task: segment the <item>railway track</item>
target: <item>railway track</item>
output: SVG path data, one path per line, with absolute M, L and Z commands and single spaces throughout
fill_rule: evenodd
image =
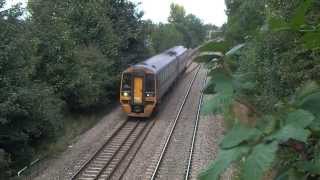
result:
M 168 147 L 174 142 L 171 142 L 172 140 L 173 135 L 178 123 L 179 119 L 181 119 L 181 114 L 186 104 L 188 98 L 192 89 L 194 83 L 198 75 L 201 68 L 202 67 L 198 67 L 197 71 L 194 76 L 190 83 L 186 94 L 181 105 L 177 114 L 173 122 L 168 135 L 163 146 L 160 154 L 158 155 L 159 157 L 153 170 L 150 180 L 154 180 L 159 178 L 162 179 L 159 172 L 165 158 L 163 157 L 166 155 Z M 192 159 L 194 150 L 194 146 L 196 138 L 198 127 L 199 118 L 200 114 L 200 110 L 202 102 L 203 96 L 202 91 L 199 99 L 199 103 L 197 107 L 197 113 L 194 128 L 193 126 L 193 131 L 191 143 L 187 160 L 187 164 L 185 164 L 185 174 L 184 179 L 189 179 L 191 173 L 192 163 Z M 203 88 L 206 80 L 203 80 Z M 166 177 L 166 179 L 170 179 L 170 177 Z M 168 169 L 171 167 L 167 168 Z
M 120 165 L 123 166 L 123 161 L 127 160 L 127 164 L 124 165 L 123 173 L 126 171 L 138 150 L 139 150 L 143 143 L 143 141 L 147 136 L 154 125 L 154 121 L 140 120 L 128 120 L 120 126 L 110 137 L 102 147 L 97 150 L 89 160 L 85 162 L 77 172 L 72 176 L 71 180 L 95 180 L 112 179 L 113 175 L 118 169 Z M 130 152 L 134 149 L 134 152 Z M 130 156 L 129 154 L 134 154 Z M 135 146 L 136 148 L 132 148 Z
M 199 98 L 198 108 L 197 112 L 196 119 L 193 131 L 191 146 L 190 146 L 188 162 L 186 171 L 185 178 L 183 179 L 188 180 L 190 178 L 192 171 L 192 163 L 194 151 L 196 138 L 198 130 L 199 123 L 200 117 L 201 105 L 202 107 L 203 102 L 203 98 L 204 94 L 203 93 L 206 83 L 207 78 L 205 78 L 204 82 L 203 83 L 203 87 L 201 91 L 200 100 Z M 207 77 L 207 75 L 205 76 Z

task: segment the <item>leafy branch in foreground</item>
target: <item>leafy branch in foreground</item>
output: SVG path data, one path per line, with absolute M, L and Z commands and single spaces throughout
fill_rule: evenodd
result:
M 220 152 L 209 168 L 200 174 L 199 178 L 204 180 L 208 179 L 212 180 L 219 179 L 220 175 L 233 163 L 239 166 L 239 177 L 244 180 L 275 179 L 283 180 L 292 179 L 320 179 L 320 85 L 319 62 L 320 52 L 320 31 L 319 18 L 320 2 L 312 0 L 273 0 L 259 1 L 255 0 L 237 1 L 226 0 L 228 11 L 227 37 L 232 43 L 242 43 L 231 51 L 227 52 L 225 56 L 217 61 L 207 61 L 210 72 L 211 80 L 205 93 L 211 94 L 203 109 L 205 113 L 223 114 L 225 119 L 231 119 L 233 123 L 230 129 L 220 144 Z M 240 119 L 234 111 L 234 107 L 241 102 L 246 99 L 254 109 L 254 123 L 249 123 L 249 114 L 246 120 Z M 216 52 L 215 46 L 213 41 L 199 50 Z M 252 22 L 257 19 L 256 23 L 243 24 L 243 17 L 250 17 L 252 13 L 260 17 L 252 17 Z M 255 3 L 259 3 L 257 7 L 251 5 Z M 244 16 L 238 17 L 241 12 Z M 226 49 L 218 51 L 226 52 Z
M 314 124 L 320 124 L 320 117 L 312 113 L 316 109 L 320 109 L 319 103 L 313 102 L 320 102 L 320 88 L 315 89 L 311 92 L 303 88 L 302 91 L 309 95 L 299 95 L 295 100 L 286 108 L 279 111 L 274 115 L 272 114 L 265 115 L 260 119 L 269 119 L 266 121 L 261 120 L 259 125 L 252 127 L 247 126 L 237 122 L 224 138 L 220 144 L 221 151 L 218 156 L 216 161 L 204 172 L 200 175 L 200 179 L 219 179 L 219 175 L 233 162 L 239 162 L 243 163 L 243 169 L 241 172 L 241 178 L 248 180 L 261 179 L 273 166 L 281 166 L 281 152 L 290 150 L 293 155 L 298 157 L 294 163 L 286 165 L 286 169 L 293 171 L 303 164 L 308 164 L 313 167 L 305 170 L 305 174 L 310 174 L 314 176 L 320 175 L 319 172 L 314 170 L 316 167 L 320 167 L 319 161 L 316 160 L 317 156 L 316 152 L 312 148 L 310 154 L 305 150 L 301 150 L 300 146 L 310 146 L 315 142 L 319 147 L 320 143 L 312 141 L 312 138 L 320 135 L 319 131 L 314 131 Z M 227 94 L 232 93 L 229 81 L 225 81 L 225 77 L 220 69 L 214 73 L 215 90 L 217 93 L 209 103 L 204 107 L 205 111 L 210 112 L 223 112 L 219 111 L 222 107 L 229 110 L 235 100 L 233 95 L 227 96 Z M 288 171 L 279 172 L 277 176 L 281 176 Z M 306 85 L 307 88 L 311 86 Z M 310 82 L 313 84 L 316 82 Z
M 261 179 L 271 170 L 277 169 L 276 177 L 280 178 L 288 177 L 286 178 L 298 177 L 302 179 L 312 176 L 320 176 L 318 167 L 320 168 L 318 151 L 320 144 L 318 140 L 320 136 L 320 118 L 318 110 L 320 109 L 320 87 L 316 81 L 311 81 L 304 84 L 289 99 L 291 100 L 284 103 L 277 104 L 277 110 L 271 114 L 265 114 L 258 119 L 256 126 L 252 127 L 241 124 L 237 119 L 233 119 L 236 123 L 222 141 L 220 145 L 221 150 L 215 162 L 204 172 L 200 175 L 200 179 L 218 179 L 225 169 L 234 162 L 238 162 L 243 165 L 239 175 L 243 179 Z M 210 73 L 212 81 L 209 85 L 210 89 L 210 93 L 216 93 L 208 102 L 203 109 L 205 113 L 212 113 L 232 114 L 232 107 L 243 90 L 247 91 L 255 87 L 255 82 L 251 82 L 252 76 L 238 74 L 230 76 L 227 70 L 222 65 L 218 65 L 219 68 L 214 70 Z M 222 60 L 217 63 L 223 63 Z

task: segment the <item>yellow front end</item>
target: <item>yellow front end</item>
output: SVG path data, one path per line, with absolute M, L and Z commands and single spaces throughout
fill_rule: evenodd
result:
M 121 104 L 123 111 L 127 113 L 129 117 L 150 117 L 152 114 L 154 110 L 156 105 L 155 98 L 151 97 L 149 98 L 145 98 L 145 103 L 144 101 L 143 105 L 137 105 L 143 108 L 143 111 L 139 113 L 133 111 L 135 110 L 133 109 L 135 105 L 131 105 L 131 98 L 129 97 L 121 96 L 120 99 Z
M 120 101 L 123 109 L 130 117 L 150 117 L 156 105 L 155 97 L 150 97 L 144 96 L 143 85 L 143 78 L 141 77 L 134 77 L 133 80 L 134 86 L 133 93 L 132 95 L 130 91 L 121 91 L 120 97 Z

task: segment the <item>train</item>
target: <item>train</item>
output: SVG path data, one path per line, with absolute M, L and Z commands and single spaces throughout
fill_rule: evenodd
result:
M 151 116 L 161 101 L 163 97 L 178 78 L 186 69 L 188 64 L 190 64 L 190 60 L 189 56 L 193 52 L 182 46 L 176 46 L 165 51 L 137 64 L 131 66 L 122 73 L 120 92 L 120 101 L 123 111 L 126 112 L 129 117 L 136 117 L 147 118 Z

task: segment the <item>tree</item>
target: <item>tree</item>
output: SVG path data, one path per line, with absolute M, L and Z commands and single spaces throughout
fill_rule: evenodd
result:
M 168 22 L 174 24 L 182 24 L 184 21 L 186 14 L 185 8 L 184 7 L 177 4 L 172 3 L 170 6 L 170 16 L 168 18 Z
M 150 53 L 145 41 L 143 22 L 141 20 L 141 13 L 137 11 L 134 4 L 129 1 L 113 1 L 109 0 L 88 2 L 75 0 L 63 1 L 39 0 L 29 0 L 28 5 L 29 17 L 20 18 L 24 11 L 18 6 L 0 12 L 0 144 L 0 165 L 1 175 L 9 176 L 16 170 L 26 165 L 34 156 L 39 146 L 56 140 L 59 136 L 64 124 L 66 113 L 75 113 L 91 111 L 95 112 L 109 104 L 117 97 L 120 72 L 129 64 L 145 59 Z M 0 9 L 5 5 L 5 0 L 0 0 Z
M 161 24 L 155 25 L 155 30 L 151 33 L 152 45 L 156 52 L 156 53 L 160 53 L 167 49 L 172 47 L 175 46 L 183 44 L 183 34 L 178 31 L 173 24 L 163 24 L 159 23 Z
M 142 31 L 141 13 L 137 12 L 135 6 L 132 2 L 119 0 L 115 1 L 106 0 L 102 1 L 76 1 L 74 0 L 61 2 L 45 0 L 34 0 L 29 2 L 30 11 L 33 19 L 34 35 L 38 38 L 37 50 L 37 56 L 40 60 L 38 68 L 38 77 L 42 77 L 45 81 L 54 86 L 56 91 L 72 110 L 83 111 L 91 110 L 102 105 L 107 105 L 116 97 L 120 71 L 124 69 L 129 64 L 135 63 L 142 60 L 149 54 Z
M 228 29 L 227 27 L 226 37 L 229 41 L 233 41 L 232 44 L 242 43 L 251 35 L 260 30 L 259 28 L 265 23 L 265 17 L 266 13 L 265 9 L 266 1 L 264 0 L 248 0 L 244 1 L 238 0 L 225 0 L 227 8 L 228 22 L 227 21 Z
M 7 168 L 13 169 L 21 167 L 31 160 L 34 151 L 33 147 L 37 145 L 39 141 L 45 139 L 49 140 L 55 137 L 61 126 L 61 101 L 55 95 L 52 88 L 45 83 L 35 80 L 37 59 L 32 55 L 34 48 L 33 40 L 29 35 L 29 21 L 25 21 L 19 18 L 24 11 L 18 5 L 0 12 L 0 36 L 2 40 L 0 43 L 0 140 L 1 158 L 0 167 L 4 172 L 0 175 L 10 175 L 14 172 Z M 3 0 L 0 4 L 3 5 Z
M 172 3 L 170 7 L 171 8 L 170 15 L 168 19 L 169 22 L 176 27 L 176 28 L 183 36 L 184 41 L 183 45 L 187 47 L 193 48 L 198 45 L 205 39 L 207 31 L 202 22 L 199 18 L 192 14 L 187 15 L 185 10 L 184 7 L 177 4 Z

